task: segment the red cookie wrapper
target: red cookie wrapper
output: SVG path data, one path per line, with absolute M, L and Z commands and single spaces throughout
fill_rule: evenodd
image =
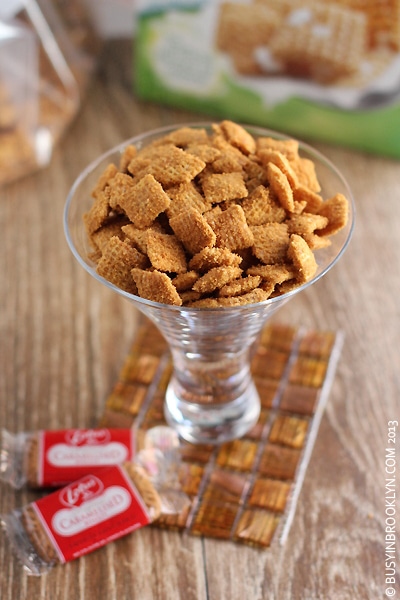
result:
M 152 522 L 159 516 L 161 508 L 161 499 L 142 468 L 131 463 L 101 469 L 94 475 L 88 475 L 8 515 L 2 517 L 2 522 L 14 550 L 28 573 L 34 575 L 39 575 L 49 570 L 53 565 L 73 560 Z
M 26 432 L 13 435 L 3 429 L 0 451 L 0 480 L 7 482 L 17 489 L 27 484 L 31 487 L 58 487 L 74 481 L 89 473 L 94 474 L 103 467 L 119 464 L 133 460 L 135 453 L 134 432 L 130 429 L 70 429 L 54 431 L 48 431 Z

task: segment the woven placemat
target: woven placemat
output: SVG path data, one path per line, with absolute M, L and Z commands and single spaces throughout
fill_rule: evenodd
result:
M 320 421 L 334 375 L 342 344 L 341 333 L 305 330 L 284 324 L 274 323 L 265 327 L 253 351 L 252 370 L 263 408 L 258 423 L 245 437 L 219 446 L 182 444 L 181 485 L 191 501 L 190 506 L 179 515 L 164 515 L 157 522 L 156 526 L 178 530 L 186 530 L 192 534 L 227 539 L 260 547 L 269 547 L 274 540 L 285 541 L 293 518 L 297 500 L 317 434 Z M 154 426 L 164 424 L 163 403 L 172 368 L 171 359 L 166 342 L 153 324 L 143 318 L 131 349 L 123 364 L 118 380 L 107 400 L 100 424 L 105 427 L 136 427 L 139 438 L 141 433 Z

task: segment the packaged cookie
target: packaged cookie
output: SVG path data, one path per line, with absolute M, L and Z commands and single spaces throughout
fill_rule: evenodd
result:
M 34 488 L 49 487 L 58 487 L 74 481 L 89 473 L 94 474 L 104 467 L 122 463 L 133 460 L 135 453 L 135 442 L 133 429 L 102 429 L 70 429 L 51 431 L 24 432 L 14 435 L 3 429 L 0 450 L 0 481 L 5 481 L 17 489 L 26 484 Z
M 27 573 L 31 575 L 40 575 L 46 572 L 54 565 L 67 562 L 89 553 L 156 520 L 161 513 L 162 503 L 161 498 L 142 467 L 131 463 L 104 468 L 98 471 L 96 475 L 90 474 L 54 492 L 2 517 L 2 522 L 12 547 Z

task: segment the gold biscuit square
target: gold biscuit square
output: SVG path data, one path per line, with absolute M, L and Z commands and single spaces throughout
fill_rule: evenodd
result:
M 139 295 L 143 298 L 156 302 L 181 306 L 182 302 L 181 299 L 176 289 L 173 285 L 170 278 L 164 273 L 157 271 L 146 271 L 135 267 L 131 272 L 133 279 L 136 283 Z
M 155 218 L 169 206 L 171 201 L 158 181 L 150 174 L 143 177 L 139 182 L 135 184 L 133 179 L 127 175 L 120 174 L 128 184 L 128 178 L 132 183 L 127 186 L 122 196 L 119 196 L 118 203 L 135 226 L 141 229 L 148 227 L 154 222 Z
M 242 174 L 237 172 L 232 172 L 228 173 L 217 173 L 211 174 L 202 179 L 202 186 L 205 198 L 208 202 L 215 203 L 237 199 L 239 199 L 247 197 L 248 193 Z
M 104 248 L 103 254 L 98 263 L 96 269 L 98 274 L 122 289 L 133 294 L 137 294 L 137 288 L 131 276 L 131 269 L 135 267 L 144 268 L 147 264 L 147 258 L 138 251 L 127 243 L 121 240 L 117 236 L 113 236 Z
M 216 235 L 202 214 L 197 210 L 193 208 L 189 208 L 173 217 L 169 221 L 170 225 L 178 239 L 182 242 L 186 249 L 192 254 L 196 254 L 208 246 L 214 246 L 216 239 Z
M 287 224 L 281 223 L 269 223 L 259 226 L 252 226 L 251 229 L 254 239 L 253 252 L 256 257 L 265 264 L 285 263 L 289 246 L 289 237 Z
M 163 272 L 178 273 L 185 273 L 187 270 L 186 256 L 182 245 L 175 235 L 166 234 L 150 231 L 147 236 L 147 253 L 151 263 L 155 269 Z
M 237 205 L 232 205 L 226 210 L 214 216 L 211 225 L 216 235 L 216 246 L 227 248 L 232 251 L 238 250 L 252 246 L 254 240 L 252 231 L 247 224 L 245 214 L 241 206 Z

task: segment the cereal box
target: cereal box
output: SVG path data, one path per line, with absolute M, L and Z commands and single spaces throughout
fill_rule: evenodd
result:
M 320 140 L 394 157 L 400 157 L 400 0 L 138 0 L 136 7 L 135 76 L 135 90 L 141 98 L 275 129 L 303 139 Z

